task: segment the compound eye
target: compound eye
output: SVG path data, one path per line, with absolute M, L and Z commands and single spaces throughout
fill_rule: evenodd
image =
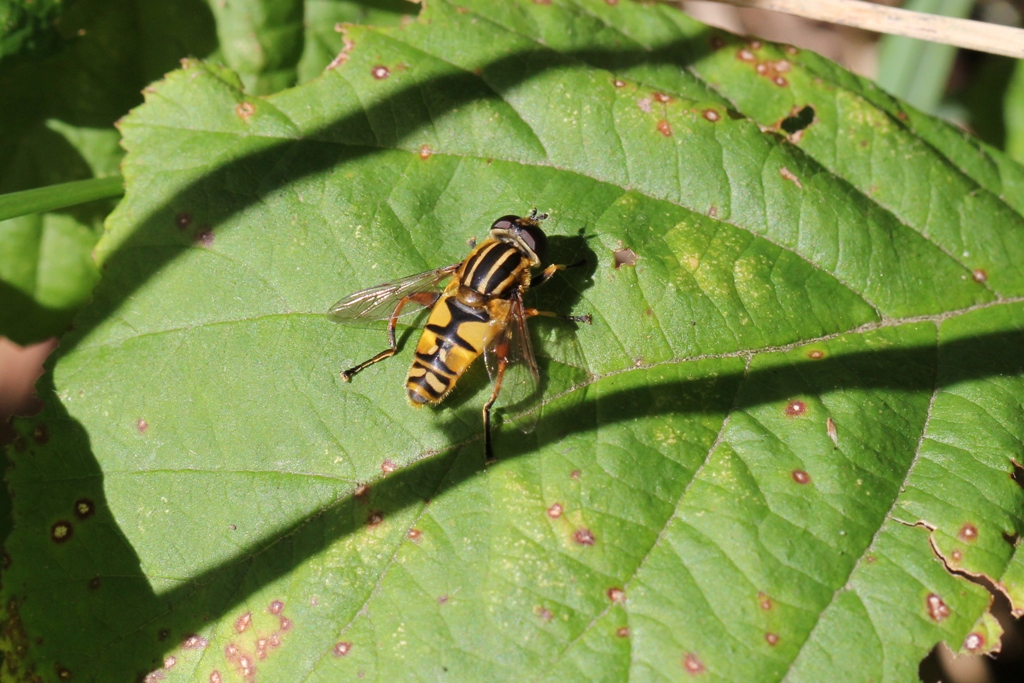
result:
M 545 257 L 547 242 L 546 235 L 540 227 L 535 225 L 529 225 L 522 228 L 519 235 L 524 244 L 528 247 L 541 259 Z
M 520 239 L 532 250 L 536 253 L 537 245 L 537 241 L 534 235 L 532 235 L 530 229 L 528 228 L 520 231 L 519 234 Z
M 514 225 L 521 219 L 517 216 L 513 215 L 506 215 L 496 220 L 491 226 L 491 230 L 512 230 Z

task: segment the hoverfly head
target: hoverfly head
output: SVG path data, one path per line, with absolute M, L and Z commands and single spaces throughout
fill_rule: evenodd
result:
M 533 266 L 538 266 L 546 255 L 547 238 L 540 226 L 540 221 L 547 219 L 547 214 L 537 214 L 537 210 L 533 209 L 528 217 L 522 217 L 511 215 L 504 216 L 496 220 L 491 226 L 491 237 L 512 244 L 522 251 L 530 260 Z

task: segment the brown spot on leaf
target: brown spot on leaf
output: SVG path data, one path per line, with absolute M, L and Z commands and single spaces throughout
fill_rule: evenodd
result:
M 71 680 L 72 676 L 71 671 L 65 667 L 59 666 L 59 665 L 55 667 L 56 669 L 57 675 L 60 680 Z
M 211 247 L 214 243 L 214 233 L 208 226 L 196 233 L 194 240 L 194 243 L 202 247 Z
M 978 531 L 977 527 L 970 523 L 965 523 L 960 529 L 957 537 L 966 542 L 972 542 L 976 540 L 978 536 Z
M 810 479 L 809 475 L 806 471 L 800 470 L 792 470 L 792 477 L 795 482 L 802 485 L 809 483 Z
M 431 148 L 428 144 L 423 144 L 420 148 L 419 153 L 419 157 L 423 160 L 429 159 L 433 153 Z
M 803 415 L 806 411 L 807 407 L 803 401 L 793 400 L 788 403 L 784 411 L 787 416 L 793 417 Z
M 563 508 L 560 503 L 555 503 L 547 509 L 547 513 L 550 518 L 555 519 L 559 518 L 563 512 Z
M 371 511 L 367 518 L 367 525 L 371 527 L 375 527 L 381 523 L 383 519 L 383 515 L 382 511 Z
M 407 538 L 414 542 L 418 542 L 422 537 L 422 532 L 418 529 L 412 528 L 407 531 Z
M 246 612 L 237 618 L 234 624 L 234 628 L 237 633 L 242 633 L 248 629 L 252 621 L 252 616 L 251 612 Z
M 791 55 L 795 55 L 799 54 L 800 50 L 792 45 L 788 45 L 784 48 L 786 52 Z
M 708 217 L 715 218 L 717 217 L 719 211 L 718 206 L 712 205 L 708 207 L 707 213 Z
M 612 81 L 614 87 L 619 88 L 625 87 L 626 83 L 624 81 L 617 79 L 616 79 Z
M 101 585 L 101 581 L 100 577 L 94 577 L 89 580 L 88 585 L 89 589 L 94 591 L 99 589 Z
M 658 120 L 657 127 L 658 131 L 665 137 L 672 137 L 672 130 L 670 125 L 668 121 L 664 119 Z
M 192 221 L 192 217 L 189 213 L 185 212 L 180 212 L 176 214 L 175 223 L 178 229 L 183 231 L 188 228 Z
M 613 603 L 620 604 L 625 602 L 625 594 L 624 590 L 618 587 L 613 587 L 608 589 L 607 594 L 608 597 Z
M 247 122 L 255 112 L 255 108 L 253 104 L 249 102 L 241 102 L 236 107 L 235 112 L 242 120 Z
M 961 551 L 957 550 L 953 550 L 951 553 L 951 558 L 955 564 L 959 564 L 962 559 L 962 555 Z
M 397 470 L 398 466 L 391 459 L 386 459 L 381 465 L 381 469 L 382 473 L 386 475 L 391 473 Z
M 545 621 L 551 621 L 553 618 L 553 613 L 545 607 L 541 606 L 538 606 L 534 608 L 535 615 L 536 614 Z
M 637 105 L 643 112 L 647 113 L 651 113 L 651 106 L 652 100 L 649 98 L 642 98 L 637 101 Z
M 381 80 L 385 79 L 389 77 L 390 73 L 389 69 L 385 66 L 381 65 L 376 65 L 371 70 L 371 74 L 373 78 L 377 80 Z
M 711 122 L 716 122 L 720 120 L 721 116 L 719 112 L 714 109 L 709 108 L 704 110 L 702 114 L 705 119 Z
M 570 475 L 571 479 L 575 480 L 579 480 L 581 476 L 581 471 L 577 469 L 572 471 Z
M 236 669 L 243 678 L 250 678 L 254 676 L 256 671 L 255 666 L 250 656 L 241 650 L 233 643 L 228 643 L 224 648 L 225 657 Z
M 617 629 L 616 634 L 618 637 L 623 638 L 628 637 L 630 633 L 629 629 L 626 627 L 621 627 Z
M 279 621 L 281 631 L 287 631 L 291 630 L 293 626 L 293 622 L 288 618 L 284 616 L 280 616 Z
M 826 420 L 826 430 L 827 434 L 836 447 L 838 447 L 838 437 L 837 428 L 835 423 L 832 417 L 828 417 Z
M 441 605 L 446 604 L 449 599 L 449 595 L 445 594 L 440 596 L 437 599 L 438 604 Z
M 47 426 L 43 424 L 38 424 L 33 428 L 32 437 L 35 442 L 41 445 L 47 443 L 49 439 L 49 434 Z
M 72 537 L 73 533 L 73 528 L 70 522 L 61 520 L 56 522 L 51 526 L 50 535 L 52 540 L 57 543 L 64 543 Z
M 926 599 L 927 610 L 930 617 L 933 621 L 940 622 L 950 615 L 950 611 L 948 607 L 941 598 L 941 597 L 934 593 L 930 593 Z
M 148 429 L 148 423 L 144 418 L 139 418 L 136 425 L 137 429 L 140 434 L 144 434 Z
M 802 184 L 798 177 L 793 173 L 785 166 L 779 169 L 780 175 L 785 179 L 795 184 L 798 188 L 802 189 Z
M 964 649 L 972 652 L 981 650 L 985 644 L 985 639 L 983 635 L 975 632 L 971 632 L 966 637 L 963 644 Z
M 687 653 L 683 659 L 683 667 L 686 672 L 692 675 L 702 674 L 706 669 L 703 664 L 696 654 L 692 653 Z
M 972 273 L 972 277 L 974 281 L 979 283 L 983 283 L 987 281 L 987 272 L 983 269 L 975 269 Z
M 79 519 L 83 520 L 91 516 L 95 511 L 95 504 L 88 498 L 83 497 L 77 500 L 74 505 L 74 510 L 75 514 Z
M 170 630 L 163 628 L 158 630 L 157 636 L 158 640 L 162 642 L 168 638 L 170 634 Z
M 268 610 L 271 614 L 278 615 L 282 613 L 284 607 L 284 603 L 279 600 L 273 600 L 268 607 Z
M 725 46 L 725 42 L 721 36 L 717 35 L 714 35 L 710 37 L 709 43 L 712 49 L 716 51 L 719 50 Z
M 172 655 L 170 655 L 165 658 L 164 663 L 164 669 L 170 669 L 174 667 L 176 663 L 176 658 Z
M 745 48 L 741 48 L 737 53 L 737 58 L 741 61 L 748 62 L 752 62 L 756 61 L 755 55 L 749 50 Z
M 760 607 L 764 610 L 771 610 L 773 605 L 771 598 L 766 594 L 760 591 L 757 595 Z
M 775 646 L 779 640 L 779 636 L 774 633 L 769 632 L 765 634 L 765 639 L 767 643 L 771 646 Z
M 593 534 L 589 529 L 581 528 L 574 533 L 574 539 L 577 544 L 588 546 L 592 546 L 595 542 L 595 538 Z
M 636 265 L 639 256 L 629 248 L 623 248 L 614 251 L 614 268 L 618 269 L 623 266 L 627 266 L 631 267 Z
M 344 641 L 340 641 L 335 644 L 332 650 L 332 654 L 336 657 L 342 657 L 347 656 L 351 650 L 352 646 L 351 642 Z
M 672 99 L 669 95 L 659 92 L 654 92 L 652 95 L 653 99 L 658 102 L 664 104 L 671 103 Z
M 774 84 L 780 87 L 784 87 L 788 85 L 787 79 L 780 75 L 776 75 L 772 80 Z
M 209 683 L 222 683 L 222 679 L 221 675 L 218 670 L 213 670 L 209 677 Z
M 825 352 L 821 350 L 816 349 L 808 352 L 807 357 L 813 360 L 819 360 L 825 358 Z
M 201 650 L 206 648 L 209 644 L 207 639 L 196 634 L 192 634 L 185 639 L 182 644 L 182 649 L 189 650 Z

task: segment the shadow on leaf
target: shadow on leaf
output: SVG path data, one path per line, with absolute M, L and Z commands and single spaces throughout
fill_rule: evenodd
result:
M 50 441 L 23 436 L 12 450 L 14 465 L 34 473 L 32 477 L 19 476 L 16 534 L 8 549 L 13 564 L 4 577 L 10 599 L 7 632 L 15 656 L 51 669 L 55 664 L 86 680 L 127 671 L 141 676 L 162 666 L 164 654 L 175 648 L 210 621 L 216 621 L 258 591 L 366 525 L 369 505 L 385 519 L 400 511 L 438 499 L 471 477 L 485 475 L 481 434 L 370 484 L 367 503 L 352 495 L 243 549 L 234 558 L 158 595 L 140 569 L 139 559 L 105 504 L 102 472 L 91 451 L 89 435 L 65 410 L 52 383 L 52 367 L 157 272 L 192 246 L 184 244 L 154 250 L 149 246 L 177 233 L 176 216 L 182 206 L 205 206 L 204 227 L 215 236 L 221 225 L 251 204 L 302 176 L 279 171 L 296 168 L 288 160 L 302 158 L 299 174 L 312 175 L 380 149 L 285 139 L 221 166 L 164 203 L 106 260 L 105 275 L 94 304 L 87 309 L 52 361 L 40 390 L 48 405 L 36 424 L 59 425 L 60 436 Z M 1000 374 L 1020 374 L 1022 334 L 1001 333 L 935 346 L 859 353 L 760 370 L 654 384 L 546 405 L 539 430 L 526 438 L 503 426 L 495 447 L 500 460 L 530 456 L 537 448 L 615 423 L 681 413 L 727 414 L 731 410 L 788 399 L 797 394 L 887 388 L 930 395 L 936 386 Z M 478 76 L 468 73 L 443 77 L 400 94 L 328 127 L 344 131 L 401 109 L 405 98 L 421 99 L 423 88 L 444 94 L 435 99 L 450 110 L 490 92 Z M 663 48 L 659 53 L 616 51 L 559 55 L 556 60 L 579 59 L 610 68 L 649 62 L 684 65 L 709 48 L 704 38 Z M 566 273 L 566 288 L 554 283 L 537 291 L 535 303 L 563 313 L 584 313 L 575 309 L 593 269 Z M 508 56 L 483 71 L 516 72 L 521 83 L 553 65 L 553 53 L 539 51 Z M 75 630 L 75 643 L 31 640 L 54 615 L 62 615 Z M 231 191 L 236 175 L 261 179 L 259 195 L 243 197 Z M 479 413 L 461 400 L 448 406 L 462 424 L 479 424 Z M 560 245 L 553 240 L 552 256 L 569 261 L 573 237 Z M 54 525 L 68 521 L 74 533 L 61 543 L 53 539 Z M 49 592 L 32 591 L 30 600 L 20 598 L 30 583 L 56 587 Z M 424 121 L 401 121 L 407 128 L 396 132 L 399 139 L 415 131 Z M 84 519 L 75 516 L 85 498 L 93 509 Z M 31 568 L 22 558 L 44 556 L 48 561 Z M 136 258 L 140 248 L 153 253 L 148 261 Z M 935 379 L 940 360 L 945 374 Z

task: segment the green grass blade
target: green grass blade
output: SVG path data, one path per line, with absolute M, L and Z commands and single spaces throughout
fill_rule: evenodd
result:
M 887 91 L 930 113 L 934 113 L 943 95 L 956 53 L 956 47 L 893 35 L 883 36 L 880 44 L 878 82 Z M 910 0 L 904 7 L 909 10 L 962 18 L 969 14 L 974 4 L 973 0 Z
M 113 176 L 104 178 L 97 178 L 58 184 L 45 187 L 0 195 L 0 221 L 21 216 L 67 208 L 97 200 L 115 198 L 124 194 L 124 185 L 122 176 Z

